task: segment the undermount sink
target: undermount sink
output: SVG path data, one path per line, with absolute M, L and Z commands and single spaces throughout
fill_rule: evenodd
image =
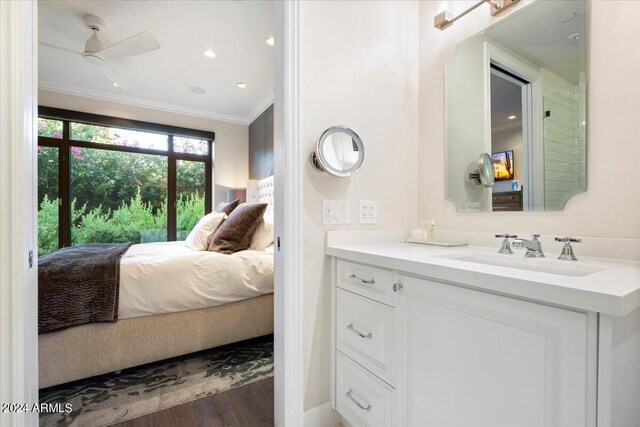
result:
M 516 254 L 510 255 L 479 253 L 457 253 L 448 255 L 440 255 L 436 257 L 487 265 L 539 272 L 567 276 L 572 276 L 577 277 L 589 275 L 604 270 L 595 266 L 573 261 L 563 261 L 554 259 L 542 258 L 526 258 L 521 255 Z

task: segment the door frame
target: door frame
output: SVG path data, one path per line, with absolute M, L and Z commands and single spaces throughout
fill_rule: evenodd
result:
M 303 202 L 303 178 L 305 160 L 300 129 L 300 88 L 299 81 L 301 57 L 301 1 L 274 1 L 275 14 L 276 78 L 274 89 L 274 151 L 275 211 L 281 213 L 275 217 L 275 329 L 274 357 L 275 422 L 275 426 L 300 426 L 304 425 L 303 348 L 303 221 L 304 217 Z
M 0 209 L 2 221 L 0 225 L 0 348 L 12 350 L 0 352 L 0 402 L 38 403 L 37 265 L 37 89 L 37 1 L 9 1 L 0 3 L 0 89 Z M 303 425 L 303 301 L 302 238 L 303 206 L 302 189 L 304 157 L 301 146 L 299 121 L 300 3 L 296 1 L 278 1 L 274 3 L 276 47 L 274 141 L 275 180 L 276 184 L 275 205 L 280 214 L 275 223 L 276 240 L 275 271 L 275 424 L 279 426 L 290 425 Z M 38 414 L 34 412 L 8 414 L 0 413 L 0 425 L 38 426 Z M 32 268 L 28 267 L 30 250 L 32 254 Z
M 493 62 L 501 68 L 531 83 L 527 87 L 527 94 L 529 111 L 527 111 L 528 119 L 527 129 L 522 128 L 527 135 L 523 135 L 529 142 L 527 152 L 527 164 L 528 172 L 527 181 L 528 187 L 523 190 L 527 192 L 527 197 L 530 210 L 540 210 L 540 206 L 544 206 L 544 178 L 543 169 L 544 165 L 542 111 L 543 107 L 542 92 L 542 78 L 540 70 L 524 62 L 510 53 L 486 41 L 485 46 L 485 62 L 487 69 L 487 74 L 490 74 L 490 64 Z M 490 112 L 490 90 L 487 90 L 487 106 Z
M 520 124 L 522 140 L 522 151 L 523 155 L 522 168 L 522 180 L 521 184 L 525 190 L 522 193 L 522 206 L 524 211 L 530 210 L 530 198 L 531 194 L 529 182 L 533 180 L 532 152 L 533 148 L 532 140 L 533 134 L 531 126 L 532 114 L 533 109 L 531 104 L 532 92 L 531 83 L 512 76 L 501 68 L 501 64 L 497 62 L 492 62 L 490 69 L 491 75 L 498 77 L 520 87 L 521 104 L 520 117 Z M 517 124 L 509 124 L 496 127 L 500 130 L 507 129 L 513 129 Z M 493 128 L 492 130 L 492 142 L 493 140 Z
M 37 3 L 32 1 L 0 1 L 0 219 L 0 350 L 0 403 L 29 404 L 38 402 L 37 279 L 37 238 L 36 219 L 37 183 L 36 175 L 37 117 Z M 25 426 L 36 426 L 39 421 L 37 412 L 9 413 L 2 411 L 0 415 L 0 425 Z

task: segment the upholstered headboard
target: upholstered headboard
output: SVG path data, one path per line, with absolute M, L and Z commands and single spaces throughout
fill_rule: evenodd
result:
M 247 183 L 247 202 L 252 203 L 267 203 L 268 205 L 265 215 L 273 216 L 274 208 L 274 176 L 270 176 L 266 178 L 258 180 L 249 180 Z

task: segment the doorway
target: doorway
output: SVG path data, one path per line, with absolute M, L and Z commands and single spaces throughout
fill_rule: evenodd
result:
M 20 280 L 11 282 L 14 298 L 10 301 L 4 297 L 2 303 L 3 330 L 7 329 L 13 333 L 2 335 L 2 348 L 12 350 L 3 354 L 3 401 L 18 401 L 37 402 L 37 359 L 28 355 L 37 355 L 36 288 L 36 256 L 33 251 L 36 246 L 35 219 L 28 214 L 35 205 L 34 166 L 36 162 L 36 134 L 22 133 L 19 129 L 36 129 L 36 90 L 35 67 L 37 23 L 35 4 L 19 6 L 15 2 L 11 7 L 3 8 L 2 13 L 21 26 L 3 26 L 2 38 L 11 40 L 20 53 L 6 69 L 3 65 L 3 77 L 9 76 L 16 87 L 23 88 L 22 96 L 7 100 L 7 110 L 18 112 L 11 129 L 2 121 L 2 129 L 11 130 L 14 141 L 24 141 L 24 149 L 15 152 L 13 167 L 5 170 L 22 179 L 11 183 L 8 193 L 3 193 L 3 198 L 23 193 L 23 203 L 12 208 L 20 219 L 9 238 L 3 233 L 3 239 L 23 242 L 12 252 L 16 255 L 11 271 L 20 272 Z M 275 424 L 302 424 L 302 408 L 301 291 L 291 284 L 300 282 L 300 269 L 294 249 L 301 246 L 301 239 L 291 233 L 301 224 L 301 188 L 283 187 L 276 195 L 276 204 L 282 206 L 282 218 L 276 221 L 277 250 L 276 261 L 278 272 L 276 279 L 275 352 Z M 284 172 L 301 175 L 302 165 L 298 162 L 296 105 L 298 101 L 297 73 L 298 63 L 298 6 L 294 4 L 276 4 L 276 56 L 279 63 L 276 68 L 276 129 L 275 133 L 276 181 L 284 182 Z M 12 416 L 9 424 L 38 425 L 37 414 L 32 413 Z M 290 396 L 285 404 L 284 393 Z M 4 72 L 13 68 L 13 74 Z M 21 67 L 12 66 L 20 61 Z
M 490 69 L 491 136 L 491 152 L 494 169 L 495 184 L 492 190 L 492 211 L 517 211 L 528 210 L 530 205 L 529 190 L 531 183 L 530 177 L 531 121 L 531 83 L 523 78 L 492 62 Z

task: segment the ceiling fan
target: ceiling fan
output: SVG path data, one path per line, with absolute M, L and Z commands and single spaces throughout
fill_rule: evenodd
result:
M 113 74 L 104 68 L 107 62 L 112 60 L 141 55 L 156 50 L 161 47 L 154 35 L 147 31 L 143 31 L 135 35 L 105 47 L 99 37 L 99 33 L 106 29 L 106 22 L 99 17 L 88 14 L 83 16 L 84 25 L 92 31 L 92 35 L 86 40 L 83 52 L 79 52 L 60 46 L 58 46 L 44 42 L 39 42 L 39 44 L 49 47 L 61 50 L 82 56 L 88 62 L 95 65 L 102 65 L 101 69 L 114 84 L 114 86 L 119 86 L 116 82 L 109 74 Z

